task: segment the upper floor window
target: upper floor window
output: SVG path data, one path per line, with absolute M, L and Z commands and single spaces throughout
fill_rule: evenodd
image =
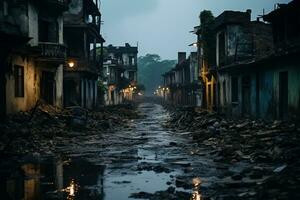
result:
M 58 27 L 58 23 L 56 21 L 52 21 L 41 19 L 39 19 L 39 41 L 42 42 L 50 42 L 57 43 L 58 41 L 58 32 L 59 28 Z
M 129 56 L 129 65 L 135 65 L 135 60 L 134 56 Z
M 6 16 L 8 15 L 8 5 L 7 1 L 3 1 L 3 15 Z
M 224 65 L 225 63 L 225 34 L 226 33 L 222 32 L 218 35 L 218 45 L 219 65 Z

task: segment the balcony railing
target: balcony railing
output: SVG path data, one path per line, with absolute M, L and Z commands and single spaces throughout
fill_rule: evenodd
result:
M 67 47 L 65 45 L 56 43 L 40 42 L 38 46 L 40 54 L 41 57 L 44 58 L 61 59 L 66 59 L 67 55 Z

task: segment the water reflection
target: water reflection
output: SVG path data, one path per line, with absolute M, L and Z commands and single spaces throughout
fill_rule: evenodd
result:
M 79 185 L 74 182 L 76 181 L 72 180 L 70 183 L 70 184 L 65 190 L 68 194 L 67 199 L 69 200 L 73 200 L 75 199 L 75 195 L 78 191 Z
M 193 186 L 193 191 L 192 195 L 191 200 L 202 200 L 202 196 L 200 192 L 200 186 L 202 182 L 200 178 L 197 177 L 192 180 L 192 181 L 194 188 Z
M 10 163 L 9 165 L 5 166 L 1 164 L 0 169 L 0 175 L 1 179 L 0 184 L 0 193 L 1 199 L 16 200 L 22 199 L 25 200 L 50 199 L 66 199 L 70 200 L 81 199 L 103 199 L 104 194 L 103 189 L 103 181 L 104 167 L 95 165 L 83 160 L 74 160 L 69 163 L 64 162 L 62 158 L 58 157 L 59 158 L 48 158 L 41 161 L 32 161 L 16 166 L 16 163 Z

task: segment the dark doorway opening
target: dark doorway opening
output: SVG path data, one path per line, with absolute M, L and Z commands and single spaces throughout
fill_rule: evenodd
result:
M 87 102 L 87 88 L 86 90 L 87 85 L 86 80 L 83 80 L 83 98 L 82 96 L 83 100 L 83 107 L 86 108 Z
M 279 117 L 281 118 L 285 118 L 287 117 L 288 109 L 288 72 L 280 72 L 279 77 Z
M 256 73 L 256 117 L 260 117 L 260 77 L 259 73 Z
M 48 72 L 44 71 L 42 72 L 41 87 L 41 98 L 47 103 L 52 105 L 54 104 L 55 96 L 55 81 L 54 77 L 55 77 L 53 72 Z
M 250 116 L 251 110 L 251 80 L 249 76 L 244 76 L 242 79 L 242 115 L 245 116 Z
M 6 86 L 5 71 L 2 69 L 6 69 L 5 68 L 4 63 L 1 57 L 0 59 L 0 70 L 1 68 L 2 70 L 0 74 L 0 121 L 4 121 L 6 113 Z
M 65 81 L 64 82 L 64 105 L 67 106 L 78 106 L 80 101 L 78 98 L 77 93 L 77 85 L 76 81 L 72 80 L 67 80 Z
M 115 103 L 115 99 L 114 92 L 112 89 L 110 96 L 111 94 L 111 100 L 113 105 Z

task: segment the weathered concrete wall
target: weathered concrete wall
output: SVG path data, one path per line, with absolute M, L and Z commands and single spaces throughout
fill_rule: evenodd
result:
M 19 56 L 13 56 L 12 65 L 12 66 L 16 65 L 23 66 L 24 68 L 24 97 L 15 97 L 15 87 L 14 68 L 14 66 L 11 72 L 12 73 L 7 74 L 6 77 L 7 82 L 6 87 L 6 95 L 7 109 L 7 113 L 10 114 L 15 112 L 24 111 L 31 109 L 36 103 L 39 98 L 40 94 L 40 89 L 39 91 L 40 83 L 40 70 L 35 66 L 35 62 L 31 59 L 27 58 L 23 58 Z
M 240 73 L 228 72 L 219 74 L 219 82 L 222 83 L 226 80 L 226 100 L 222 93 L 224 85 L 220 83 L 220 105 L 221 111 L 225 113 L 227 112 L 236 117 L 243 115 L 242 110 L 242 103 L 243 99 L 242 94 L 243 90 L 242 85 L 242 76 L 250 76 L 251 106 L 250 104 L 251 109 L 250 116 L 258 118 L 270 119 L 279 118 L 279 93 L 280 81 L 279 76 L 281 72 L 288 72 L 288 109 L 286 112 L 287 117 L 292 118 L 299 118 L 300 114 L 300 73 L 299 64 L 282 60 L 282 62 L 265 64 L 261 66 L 259 65 L 254 69 L 245 68 L 244 70 L 240 70 Z M 238 88 L 239 101 L 235 103 L 232 102 L 231 79 L 233 77 L 238 77 L 239 81 Z

